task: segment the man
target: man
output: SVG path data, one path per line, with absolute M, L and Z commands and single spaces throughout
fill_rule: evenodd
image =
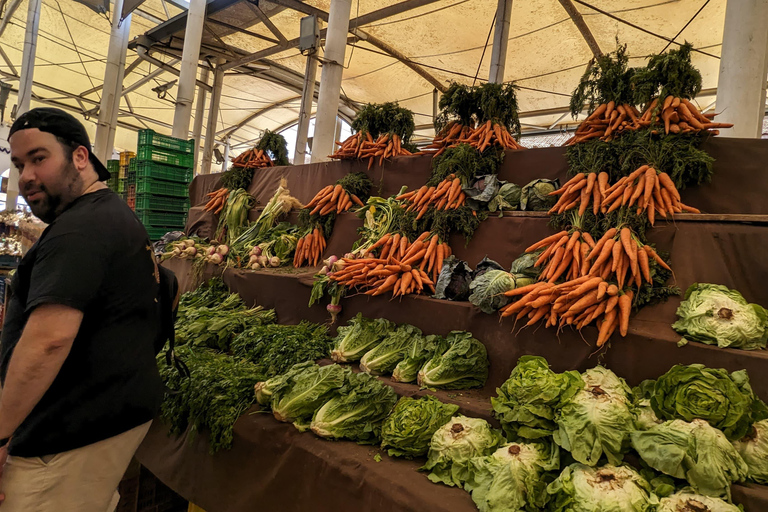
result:
M 21 262 L 11 283 L 11 295 L 0 342 L 0 463 L 5 463 L 0 479 L 0 512 L 105 512 L 113 510 L 119 497 L 115 491 L 134 453 L 147 432 L 162 397 L 162 385 L 155 362 L 154 343 L 159 334 L 158 277 L 146 230 L 123 201 L 102 182 L 111 176 L 102 163 L 91 153 L 89 138 L 82 124 L 69 114 L 54 108 L 38 108 L 21 115 L 10 129 L 11 160 L 19 170 L 19 191 L 36 216 L 50 225 Z

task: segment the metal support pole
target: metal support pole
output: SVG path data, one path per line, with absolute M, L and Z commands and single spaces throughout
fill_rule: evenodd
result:
M 184 41 L 173 126 L 173 136 L 178 138 L 187 139 L 189 135 L 189 127 L 194 98 L 198 64 L 207 4 L 206 0 L 191 0 L 187 20 L 184 36 Z
M 333 149 L 333 137 L 339 102 L 349 20 L 352 0 L 335 0 L 331 2 L 325 50 L 313 139 L 312 162 L 324 161 Z
M 219 106 L 224 75 L 224 70 L 222 67 L 225 61 L 224 59 L 218 59 L 217 65 L 214 71 L 214 78 L 213 87 L 208 115 L 201 169 L 201 174 L 209 174 L 211 170 L 211 164 L 213 153 L 218 116 L 219 116 Z
M 433 101 L 432 112 L 433 124 L 436 122 L 439 110 L 439 92 L 437 88 L 436 87 L 433 91 Z
M 225 172 L 227 170 L 229 158 L 230 148 L 230 140 L 228 136 L 226 139 L 224 152 L 223 155 L 223 159 L 221 168 L 221 172 Z
M 498 2 L 494 32 L 490 71 L 489 78 L 489 82 L 494 83 L 502 83 L 504 80 L 505 67 L 509 35 L 512 5 L 512 0 L 498 0 Z
M 197 102 L 195 112 L 193 128 L 193 138 L 195 142 L 194 149 L 194 172 L 197 173 L 200 160 L 200 140 L 202 135 L 203 117 L 205 108 L 206 92 L 204 88 L 198 88 L 197 93 Z M 199 81 L 208 83 L 209 77 L 209 67 L 205 67 L 201 69 Z
M 41 0 L 29 0 L 27 19 L 21 68 L 21 72 L 17 102 L 17 117 L 30 109 L 31 96 L 34 72 L 34 68 L 41 7 Z M 9 175 L 9 179 L 6 196 L 6 210 L 15 212 L 19 190 L 18 186 L 19 174 L 18 169 L 11 164 Z
M 114 129 L 116 125 L 122 91 L 122 83 L 124 75 L 126 53 L 131 21 L 130 16 L 121 22 L 120 17 L 123 7 L 123 0 L 114 0 L 112 7 L 112 25 L 102 89 L 96 133 L 94 140 L 94 152 L 97 158 L 103 162 L 111 158 L 114 139 Z M 112 141 L 110 145 L 110 134 Z
M 314 96 L 317 68 L 317 58 L 314 51 L 310 51 L 308 55 L 305 70 L 305 78 L 297 129 L 297 136 L 293 162 L 294 165 L 301 165 L 306 163 L 306 152 L 308 133 Z
M 728 0 L 726 8 L 721 59 L 717 95 L 717 108 L 722 114 L 717 118 L 717 122 L 734 123 L 734 128 L 721 131 L 721 136 L 730 137 L 753 138 L 761 136 L 762 124 L 765 113 L 766 87 L 766 77 L 768 73 L 768 32 L 765 27 L 765 22 L 768 18 L 768 0 Z

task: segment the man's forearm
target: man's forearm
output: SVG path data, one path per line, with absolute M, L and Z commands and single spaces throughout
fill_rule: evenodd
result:
M 23 333 L 13 352 L 0 398 L 0 438 L 10 437 L 42 398 L 56 377 L 68 355 L 82 319 L 82 312 L 63 306 L 51 305 L 38 308 L 30 316 Z

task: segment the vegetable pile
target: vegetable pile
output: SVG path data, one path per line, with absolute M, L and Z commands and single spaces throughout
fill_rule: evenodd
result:
M 272 160 L 265 150 L 256 148 L 252 148 L 245 151 L 233 159 L 231 163 L 232 167 L 250 169 L 256 169 L 268 167 L 272 167 L 274 164 Z
M 375 141 L 369 132 L 364 135 L 358 134 L 353 135 L 342 142 L 336 142 L 340 147 L 328 158 L 337 159 L 368 159 L 368 169 L 370 170 L 378 157 L 378 165 L 382 166 L 385 160 L 399 156 L 409 156 L 414 154 L 403 146 L 400 137 L 396 134 L 382 134 Z
M 398 196 L 396 200 L 404 200 L 409 205 L 406 211 L 410 211 L 415 210 L 419 212 L 416 218 L 417 221 L 426 213 L 431 206 L 438 210 L 442 210 L 455 209 L 464 205 L 466 199 L 466 195 L 461 189 L 461 180 L 453 175 L 449 175 L 446 179 L 441 182 L 437 187 L 427 187 L 426 185 L 417 191 L 407 192 Z

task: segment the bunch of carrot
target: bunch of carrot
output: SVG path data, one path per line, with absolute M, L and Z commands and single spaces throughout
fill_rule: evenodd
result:
M 601 207 L 605 193 L 608 188 L 609 175 L 604 172 L 598 173 L 580 173 L 573 177 L 559 189 L 554 191 L 549 194 L 551 196 L 560 196 L 557 202 L 549 211 L 550 214 L 556 213 L 560 214 L 579 205 L 579 216 L 583 215 L 585 211 L 589 208 L 591 202 L 593 212 L 596 216 L 601 210 Z
M 481 124 L 465 138 L 459 139 L 458 143 L 467 143 L 482 152 L 487 148 L 495 144 L 507 149 L 526 149 L 517 143 L 504 125 L 489 120 L 485 123 Z
M 700 213 L 698 209 L 688 206 L 681 202 L 681 197 L 674 183 L 667 173 L 657 171 L 645 164 L 629 175 L 620 179 L 613 185 L 605 190 L 603 194 L 602 208 L 609 213 L 625 205 L 631 207 L 637 204 L 637 215 L 645 211 L 652 226 L 654 225 L 656 212 L 664 218 L 681 212 Z
M 216 214 L 219 214 L 221 212 L 225 205 L 230 191 L 226 188 L 221 188 L 217 190 L 207 194 L 207 196 L 209 199 L 204 208 L 204 211 L 212 211 Z
M 564 274 L 570 280 L 582 277 L 600 277 L 604 280 L 615 280 L 622 289 L 626 281 L 630 286 L 633 282 L 639 289 L 643 282 L 651 284 L 650 261 L 654 260 L 660 266 L 670 271 L 671 269 L 656 252 L 653 248 L 642 243 L 628 227 L 610 228 L 596 243 L 591 241 L 591 235 L 575 230 L 571 233 L 564 231 L 546 238 L 529 247 L 525 252 L 532 252 L 547 247 L 535 263 L 535 267 L 548 263 L 540 275 L 540 279 L 553 283 Z
M 313 231 L 298 240 L 293 261 L 293 266 L 297 268 L 305 265 L 317 266 L 321 259 L 323 252 L 327 246 L 321 227 L 315 227 Z
M 376 296 L 392 291 L 392 298 L 413 293 L 420 294 L 426 287 L 434 293 L 434 282 L 422 268 L 404 262 L 398 262 L 392 258 L 387 259 L 377 258 L 351 259 L 342 258 L 345 265 L 344 269 L 330 274 L 330 279 L 350 288 L 365 290 L 366 295 Z
M 599 105 L 592 114 L 580 124 L 575 133 L 565 144 L 571 145 L 597 138 L 606 141 L 610 141 L 617 135 L 626 130 L 637 130 L 643 126 L 640 122 L 641 115 L 635 107 L 629 104 L 617 105 L 613 101 Z
M 466 198 L 466 194 L 462 191 L 461 180 L 453 175 L 449 175 L 446 179 L 441 182 L 437 187 L 430 187 L 424 186 L 417 190 L 399 195 L 396 200 L 404 200 L 410 203 L 406 211 L 419 211 L 416 220 L 419 220 L 428 210 L 430 206 L 434 206 L 438 210 L 444 210 L 455 209 L 465 204 Z
M 686 99 L 671 96 L 667 96 L 662 103 L 662 108 L 658 110 L 658 99 L 653 100 L 640 118 L 640 126 L 649 126 L 653 124 L 659 124 L 663 122 L 666 134 L 691 133 L 706 131 L 712 135 L 719 135 L 719 128 L 730 128 L 734 125 L 727 123 L 717 123 L 713 122 L 716 113 L 706 114 L 701 113 L 698 108 Z
M 446 242 L 441 243 L 437 235 L 430 232 L 424 232 L 412 243 L 404 236 L 398 233 L 390 233 L 383 235 L 368 251 L 368 255 L 378 251 L 378 258 L 398 262 L 402 262 L 412 266 L 418 266 L 422 269 L 436 281 L 442 267 L 444 259 L 453 253 L 450 247 Z
M 460 144 L 459 140 L 467 140 L 474 131 L 472 127 L 462 124 L 458 121 L 451 121 L 436 135 L 431 144 L 422 148 L 417 154 L 431 154 L 435 157 L 441 155 L 447 148 Z
M 247 168 L 258 168 L 271 167 L 274 165 L 268 154 L 263 150 L 252 148 L 242 153 L 232 160 L 232 167 Z
M 566 325 L 574 325 L 579 331 L 596 320 L 599 333 L 596 346 L 602 347 L 618 327 L 622 336 L 626 337 L 634 292 L 628 289 L 622 291 L 618 285 L 607 282 L 602 277 L 583 276 L 557 285 L 549 282 L 539 282 L 506 292 L 505 296 L 521 298 L 501 309 L 501 316 L 506 317 L 516 314 L 516 321 L 528 316 L 527 326 L 531 326 L 541 320 L 546 319 L 545 327 L 556 326 L 560 329 Z
M 327 215 L 331 213 L 339 213 L 348 211 L 354 204 L 362 207 L 365 204 L 354 194 L 348 194 L 339 183 L 335 185 L 328 185 L 319 191 L 305 208 L 312 208 L 311 214 Z
M 337 159 L 369 159 L 368 169 L 372 168 L 375 158 L 379 156 L 379 165 L 381 166 L 385 159 L 404 155 L 413 155 L 410 151 L 402 147 L 402 139 L 396 134 L 382 134 L 375 141 L 370 133 L 366 132 L 364 136 L 360 133 L 354 134 L 343 142 L 336 142 L 340 147 L 328 158 Z

